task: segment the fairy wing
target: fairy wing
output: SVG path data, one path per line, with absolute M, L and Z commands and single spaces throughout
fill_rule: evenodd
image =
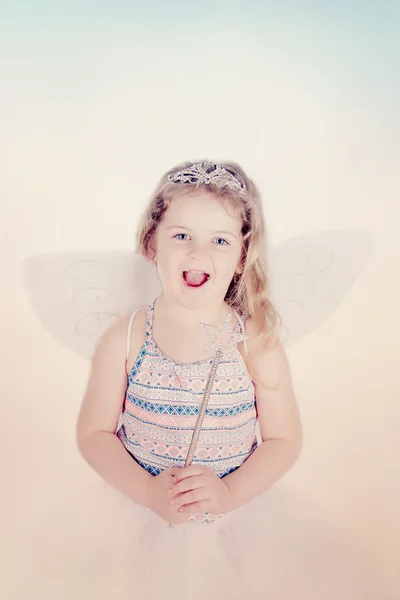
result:
M 103 334 L 117 319 L 146 304 L 160 293 L 161 285 L 156 268 L 142 257 L 131 252 L 117 251 L 79 251 L 67 253 L 53 253 L 37 255 L 24 260 L 22 264 L 22 274 L 25 288 L 29 298 L 43 326 L 57 342 L 86 359 L 90 359 L 96 345 Z
M 156 268 L 139 255 L 125 251 L 80 251 L 67 253 L 54 253 L 39 255 L 26 259 L 22 265 L 23 280 L 28 296 L 43 326 L 58 343 L 89 360 L 97 343 L 105 331 L 117 319 L 146 304 L 161 293 L 161 284 Z M 372 235 L 362 230 L 320 232 L 301 236 L 289 240 L 272 249 L 270 256 L 271 292 L 272 300 L 282 319 L 282 339 L 286 346 L 297 340 L 317 327 L 331 314 L 344 298 L 361 271 L 373 249 Z
M 271 299 L 281 318 L 281 340 L 287 346 L 314 330 L 333 313 L 337 306 L 341 303 L 366 264 L 373 251 L 374 243 L 372 235 L 368 231 L 357 229 L 339 231 L 326 231 L 307 234 L 293 238 L 271 249 L 270 262 Z

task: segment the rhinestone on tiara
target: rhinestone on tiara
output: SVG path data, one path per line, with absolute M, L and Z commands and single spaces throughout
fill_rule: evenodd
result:
M 224 168 L 217 164 L 207 161 L 202 161 L 204 162 L 194 163 L 189 167 L 180 171 L 168 175 L 168 180 L 173 183 L 206 184 L 213 184 L 221 188 L 227 187 L 236 191 L 240 194 L 243 194 L 246 190 L 245 186 L 233 175 Z

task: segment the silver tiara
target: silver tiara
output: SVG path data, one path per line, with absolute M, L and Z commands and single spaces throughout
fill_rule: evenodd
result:
M 217 164 L 207 161 L 202 161 L 204 162 L 194 163 L 189 167 L 180 171 L 168 175 L 168 180 L 173 183 L 208 184 L 213 184 L 221 188 L 227 187 L 236 190 L 239 194 L 243 194 L 246 190 L 245 186 L 233 175 L 224 168 Z

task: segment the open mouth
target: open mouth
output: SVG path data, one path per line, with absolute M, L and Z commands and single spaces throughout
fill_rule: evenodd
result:
M 186 284 L 190 287 L 200 287 L 203 285 L 209 280 L 210 276 L 208 273 L 202 271 L 192 270 L 183 271 L 183 278 Z

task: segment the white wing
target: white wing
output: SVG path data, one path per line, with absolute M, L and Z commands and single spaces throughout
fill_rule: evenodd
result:
M 361 272 L 372 253 L 374 246 L 373 237 L 369 232 L 357 229 L 350 230 L 318 232 L 295 237 L 272 249 L 270 254 L 271 300 L 278 311 L 282 320 L 282 330 L 281 339 L 287 346 L 313 330 L 329 317 L 344 298 Z
M 43 326 L 52 336 L 60 344 L 87 359 L 91 358 L 96 344 L 106 330 L 118 318 L 149 302 L 161 292 L 161 285 L 156 268 L 140 256 L 131 252 L 114 251 L 79 251 L 70 253 L 37 255 L 24 260 L 22 264 L 22 272 L 25 288 L 32 304 Z
M 161 293 L 162 287 L 156 268 L 139 255 L 125 251 L 79 251 L 68 253 L 59 253 L 38 255 L 27 259 L 22 263 L 24 285 L 30 300 L 42 324 L 57 342 L 88 360 L 92 355 L 96 344 L 108 327 L 118 318 L 149 302 Z M 322 232 L 296 237 L 271 250 L 270 263 L 272 300 L 282 319 L 282 340 L 287 345 L 313 330 L 325 320 L 341 302 L 361 271 L 373 248 L 372 236 L 367 232 L 360 230 Z

